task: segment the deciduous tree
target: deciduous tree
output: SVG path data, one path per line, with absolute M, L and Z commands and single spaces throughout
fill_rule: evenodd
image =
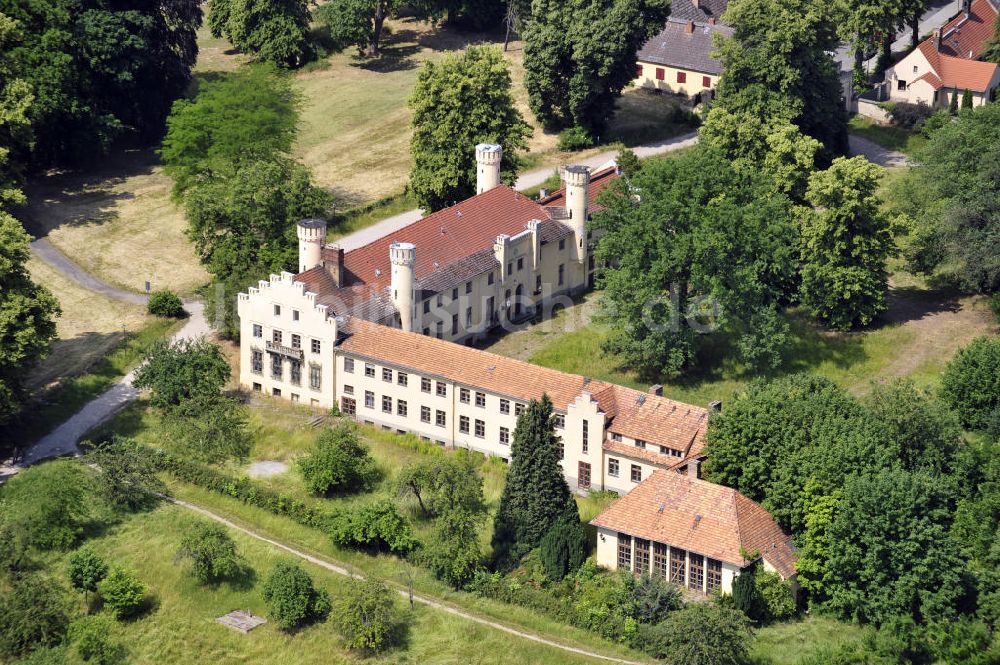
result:
M 357 47 L 359 53 L 372 57 L 379 55 L 385 20 L 394 14 L 400 4 L 399 0 L 334 0 L 320 6 L 316 12 L 317 18 L 329 28 L 331 36 L 337 46 L 341 48 L 352 45 Z
M 951 405 L 965 426 L 974 429 L 987 429 L 1000 410 L 1000 340 L 992 337 L 980 337 L 958 352 L 955 357 L 947 366 L 942 379 L 941 393 L 946 402 Z
M 253 55 L 260 61 L 271 63 L 279 67 L 298 67 L 305 63 L 312 53 L 308 39 L 310 14 L 305 0 L 211 0 L 209 7 L 209 26 L 214 37 L 225 36 L 236 48 Z
M 647 652 L 666 665 L 714 665 L 744 663 L 748 660 L 753 634 L 746 616 L 735 609 L 708 602 L 694 602 L 671 614 L 651 632 L 647 633 Z
M 40 550 L 69 549 L 75 544 L 83 532 L 84 526 L 91 515 L 90 502 L 92 479 L 87 469 L 76 460 L 61 459 L 30 467 L 9 480 L 0 490 L 0 497 L 5 509 L 0 511 L 3 522 L 15 528 L 24 539 L 27 544 Z
M 209 584 L 237 577 L 244 569 L 244 562 L 237 552 L 235 543 L 225 528 L 220 525 L 199 520 L 189 528 L 182 540 L 177 553 L 178 558 L 190 561 L 192 574 L 200 584 Z
M 881 209 L 876 193 L 878 181 L 885 170 L 860 157 L 850 159 L 837 158 L 827 170 L 815 173 L 810 177 L 806 197 L 814 208 L 805 212 L 802 221 L 802 275 L 801 300 L 813 315 L 837 329 L 846 330 L 856 326 L 867 326 L 886 309 L 885 296 L 888 285 L 887 261 L 894 248 L 887 217 Z
M 348 648 L 366 652 L 377 653 L 392 645 L 400 627 L 401 620 L 393 599 L 394 593 L 382 581 L 371 580 L 351 580 L 335 606 L 332 618 L 337 630 L 343 638 Z
M 482 478 L 476 470 L 475 465 L 469 457 L 456 455 L 445 455 L 414 464 L 402 469 L 396 482 L 400 496 L 411 496 L 416 497 L 424 516 L 437 516 L 458 509 L 467 510 L 476 515 L 486 511 Z
M 290 561 L 279 561 L 265 583 L 262 592 L 263 599 L 268 609 L 268 617 L 284 630 L 290 630 L 311 621 L 325 616 L 330 610 L 330 600 L 327 591 L 315 588 L 311 578 L 297 563 Z
M 502 146 L 501 181 L 513 185 L 520 162 L 517 151 L 523 150 L 532 131 L 516 109 L 508 64 L 497 48 L 484 46 L 468 48 L 463 55 L 445 56 L 439 63 L 427 62 L 420 73 L 409 103 L 413 113 L 411 147 L 413 162 L 409 187 L 423 208 L 436 210 L 476 194 L 477 165 L 473 147 L 479 143 L 496 143 Z
M 69 610 L 64 591 L 49 580 L 37 575 L 29 575 L 14 579 L 11 584 L 0 591 L 0 654 L 12 658 L 26 654 L 32 650 L 56 645 L 62 642 L 69 624 Z
M 525 83 L 533 113 L 545 125 L 558 128 L 578 126 L 595 135 L 606 127 L 614 112 L 615 101 L 625 86 L 635 78 L 636 53 L 645 42 L 660 31 L 669 12 L 669 2 L 665 0 L 572 0 L 568 1 L 534 0 L 529 16 L 524 16 L 521 30 L 524 46 Z
M 108 575 L 99 583 L 98 588 L 105 605 L 116 619 L 126 619 L 136 615 L 143 609 L 148 591 L 146 584 L 140 580 L 134 572 L 119 566 L 112 569 Z
M 166 486 L 156 475 L 158 470 L 149 450 L 140 445 L 134 439 L 116 436 L 109 441 L 97 445 L 87 452 L 87 460 L 98 468 L 97 479 L 97 489 L 112 506 L 133 510 L 137 510 L 149 506 L 157 501 L 161 495 L 166 493 Z
M 83 547 L 69 557 L 68 576 L 72 587 L 85 593 L 85 597 L 90 593 L 96 592 L 99 584 L 107 575 L 108 567 L 102 558 L 92 549 L 88 547 Z
M 328 495 L 334 493 L 344 494 L 368 489 L 378 477 L 378 470 L 366 446 L 361 442 L 353 425 L 348 423 L 342 423 L 333 428 L 324 430 L 316 439 L 313 449 L 306 455 L 297 460 L 297 465 L 310 491 L 320 495 Z
M 160 341 L 152 347 L 141 366 L 136 370 L 133 385 L 138 389 L 151 391 L 150 404 L 165 410 L 175 409 L 191 399 L 218 396 L 230 376 L 230 367 L 219 347 L 202 338 L 194 340 Z

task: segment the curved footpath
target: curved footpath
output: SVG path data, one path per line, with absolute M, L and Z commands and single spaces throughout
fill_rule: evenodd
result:
M 512 635 L 557 649 L 590 658 L 627 665 L 645 665 L 639 662 L 601 654 L 553 641 L 535 634 L 526 632 L 462 610 L 437 600 L 414 593 L 412 597 L 413 601 L 448 613 L 478 624 Z M 294 548 L 279 541 L 274 540 L 231 521 L 203 507 L 168 496 L 163 496 L 168 502 L 192 511 L 252 538 L 258 540 L 336 574 L 356 579 L 364 579 L 344 567 Z M 410 596 L 408 590 L 396 589 L 399 594 L 408 600 Z

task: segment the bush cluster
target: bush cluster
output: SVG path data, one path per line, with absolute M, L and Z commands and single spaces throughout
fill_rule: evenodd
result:
M 583 127 L 571 127 L 560 132 L 558 140 L 558 149 L 565 151 L 576 151 L 588 148 L 594 145 L 594 139 Z
M 284 630 L 291 630 L 313 620 L 321 619 L 327 615 L 331 606 L 329 594 L 324 590 L 315 588 L 312 578 L 294 561 L 280 561 L 265 583 L 262 593 L 268 609 L 268 616 Z
M 417 543 L 411 532 L 409 524 L 398 512 L 392 502 L 387 500 L 380 500 L 356 509 L 335 511 L 329 518 L 329 533 L 335 544 L 341 547 L 351 547 L 404 554 L 413 550 Z
M 920 130 L 928 119 L 934 115 L 934 110 L 925 103 L 914 104 L 905 102 L 898 102 L 893 104 L 888 111 L 890 117 L 894 125 L 907 130 L 914 131 Z
M 185 313 L 181 299 L 176 294 L 169 290 L 159 290 L 151 293 L 147 305 L 148 313 L 152 315 L 167 318 L 181 318 Z

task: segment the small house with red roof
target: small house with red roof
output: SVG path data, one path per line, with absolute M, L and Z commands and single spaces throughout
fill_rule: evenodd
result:
M 1000 0 L 965 0 L 962 11 L 931 37 L 920 43 L 916 49 L 886 71 L 885 82 L 888 100 L 896 102 L 923 103 L 935 108 L 947 107 L 955 97 L 961 98 L 965 90 L 970 90 L 974 108 L 993 100 L 1000 83 L 1000 65 L 980 60 L 995 33 Z

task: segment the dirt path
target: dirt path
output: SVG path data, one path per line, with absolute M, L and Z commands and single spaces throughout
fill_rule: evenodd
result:
M 905 167 L 909 165 L 909 159 L 904 154 L 884 148 L 870 140 L 859 135 L 849 134 L 849 146 L 851 154 L 864 156 L 870 161 L 881 166 L 889 168 Z
M 594 659 L 627 665 L 644 665 L 639 662 L 601 654 L 563 644 L 465 611 L 437 600 L 414 593 L 413 601 L 493 629 L 556 649 Z M 364 578 L 342 566 L 309 554 L 235 523 L 207 509 L 192 503 L 170 497 L 165 497 L 167 501 L 194 512 L 234 530 L 336 574 L 357 579 Z M 409 591 L 394 587 L 402 597 L 409 599 Z

